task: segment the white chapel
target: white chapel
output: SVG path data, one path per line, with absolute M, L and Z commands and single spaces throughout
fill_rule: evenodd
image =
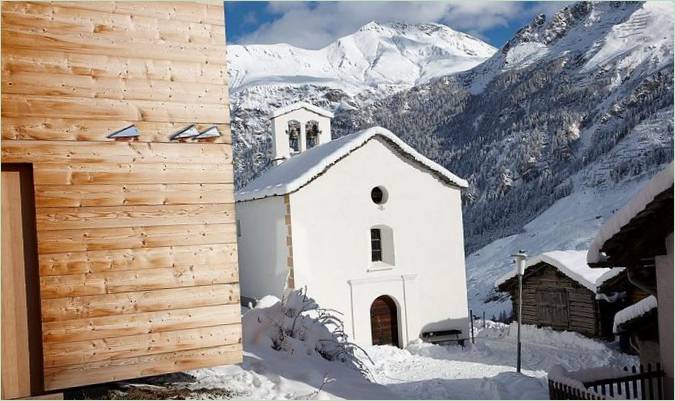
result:
M 468 186 L 465 181 L 422 155 L 384 128 L 374 127 L 332 140 L 330 126 L 332 114 L 308 103 L 300 102 L 278 110 L 272 114 L 274 165 L 236 193 L 236 206 L 241 292 L 244 302 L 254 301 L 270 294 L 281 298 L 288 289 L 307 287 L 308 292 L 322 307 L 334 309 L 342 313 L 346 332 L 352 341 L 361 344 L 389 344 L 404 346 L 410 341 L 420 338 L 430 341 L 467 339 L 469 329 L 460 191 Z

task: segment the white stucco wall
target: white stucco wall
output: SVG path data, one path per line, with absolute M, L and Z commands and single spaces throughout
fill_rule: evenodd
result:
M 240 285 L 241 296 L 249 298 L 258 299 L 266 295 L 274 295 L 281 298 L 286 283 L 288 250 L 286 243 L 286 236 L 287 230 L 284 219 L 285 209 L 283 197 L 273 197 L 260 200 L 236 203 L 236 214 L 239 226 L 238 249 Z
M 300 142 L 300 151 L 305 151 L 306 140 L 305 125 L 307 121 L 314 120 L 318 122 L 320 132 L 318 140 L 318 144 L 322 144 L 331 141 L 331 134 L 330 119 L 324 116 L 315 113 L 306 109 L 301 108 L 274 118 L 272 122 L 273 145 L 272 150 L 273 159 L 284 158 L 290 157 L 288 137 L 286 131 L 288 128 L 288 122 L 292 120 L 296 120 L 300 122 L 301 127 Z
M 334 308 L 344 313 L 347 333 L 358 343 L 371 344 L 370 307 L 373 300 L 380 295 L 390 295 L 399 306 L 399 336 L 403 345 L 419 336 L 422 331 L 460 329 L 466 339 L 469 325 L 465 274 L 460 190 L 442 183 L 429 173 L 401 157 L 380 139 L 373 139 L 339 162 L 305 187 L 290 195 L 295 279 L 296 287 L 307 286 L 309 294 L 325 307 Z M 395 248 L 395 266 L 374 266 L 371 261 L 370 228 L 377 225 L 386 225 L 392 228 Z M 382 185 L 389 195 L 385 205 L 376 205 L 370 198 L 371 188 Z
M 664 383 L 665 399 L 673 399 L 673 357 L 674 353 L 673 344 L 673 318 L 674 314 L 673 305 L 673 284 L 674 280 L 673 267 L 673 234 L 671 233 L 666 239 L 666 244 L 667 254 L 655 258 L 657 281 L 658 316 L 659 328 L 659 341 L 661 361 L 663 367 L 666 373 L 666 377 Z
M 317 145 L 331 141 L 330 124 L 330 119 L 326 117 L 306 109 L 298 109 L 272 119 L 272 159 L 285 158 L 290 157 L 290 149 L 288 145 L 288 134 L 285 133 L 288 128 L 288 121 L 295 120 L 300 122 L 300 152 L 306 151 L 306 146 L 305 124 L 309 121 L 313 120 L 319 122 L 319 137 Z

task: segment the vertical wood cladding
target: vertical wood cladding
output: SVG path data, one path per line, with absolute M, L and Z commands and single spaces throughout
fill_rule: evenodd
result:
M 232 152 L 229 117 L 223 4 L 118 2 L 50 3 L 2 2 L 2 163 L 33 163 L 39 262 L 45 390 L 50 390 L 242 361 L 233 187 Z M 200 130 L 216 125 L 223 136 L 209 142 L 170 142 L 171 133 L 195 123 Z M 107 134 L 134 123 L 141 133 L 135 141 L 107 140 Z
M 570 330 L 579 332 L 589 336 L 602 336 L 600 329 L 600 311 L 594 293 L 560 272 L 556 268 L 545 263 L 542 263 L 527 270 L 534 272 L 524 276 L 523 283 L 523 324 L 550 326 L 559 330 Z M 542 316 L 542 310 L 538 297 L 545 293 L 556 294 L 563 292 L 564 296 L 553 297 L 554 302 L 563 304 L 557 305 L 561 310 L 554 316 Z M 509 289 L 513 304 L 514 318 L 517 318 L 518 298 L 517 282 L 513 279 L 514 284 Z

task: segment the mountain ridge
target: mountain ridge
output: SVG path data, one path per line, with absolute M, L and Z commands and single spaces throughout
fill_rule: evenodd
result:
M 374 21 L 364 25 L 352 34 L 341 37 L 321 49 L 314 50 L 304 49 L 287 44 L 261 45 L 229 45 L 231 89 L 235 92 L 250 86 L 284 84 L 308 84 L 315 83 L 342 87 L 347 86 L 350 93 L 355 94 L 366 88 L 383 84 L 411 86 L 447 72 L 451 62 L 456 71 L 471 68 L 495 53 L 495 48 L 479 39 L 437 23 L 413 24 L 397 23 L 379 24 Z

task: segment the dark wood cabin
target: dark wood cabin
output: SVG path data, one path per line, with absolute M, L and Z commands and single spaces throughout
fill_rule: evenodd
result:
M 665 399 L 673 399 L 674 360 L 673 355 L 673 284 L 674 280 L 673 263 L 673 223 L 674 215 L 673 162 L 647 183 L 641 191 L 632 198 L 630 202 L 602 226 L 598 235 L 591 245 L 588 256 L 589 266 L 595 268 L 622 266 L 626 268 L 625 275 L 606 282 L 601 290 L 605 291 L 627 289 L 629 303 L 633 304 L 649 294 L 657 298 L 658 305 L 656 313 L 646 314 L 623 327 L 620 334 L 629 338 L 632 347 L 637 348 L 642 364 L 660 362 L 665 372 L 664 385 Z
M 523 278 L 523 318 L 522 323 L 540 326 L 547 326 L 557 330 L 575 331 L 590 337 L 612 337 L 612 319 L 617 308 L 611 303 L 596 299 L 596 293 L 578 282 L 564 273 L 552 264 L 542 261 L 526 268 Z M 518 318 L 518 277 L 513 277 L 498 285 L 498 290 L 509 293 L 512 299 L 513 315 L 514 320 Z
M 613 330 L 615 313 L 648 297 L 650 293 L 632 284 L 628 278 L 628 272 L 625 270 L 599 285 L 597 291 L 600 296 L 615 300 L 613 306 L 615 306 L 614 313 L 608 313 L 603 316 L 603 324 Z M 656 317 L 654 313 L 650 313 L 628 324 L 623 326 L 621 330 L 613 333 L 619 336 L 621 347 L 624 352 L 630 353 L 639 354 L 639 349 L 635 349 L 638 343 L 654 342 L 658 343 L 658 326 L 656 323 Z M 629 336 L 634 336 L 639 341 L 631 340 Z

